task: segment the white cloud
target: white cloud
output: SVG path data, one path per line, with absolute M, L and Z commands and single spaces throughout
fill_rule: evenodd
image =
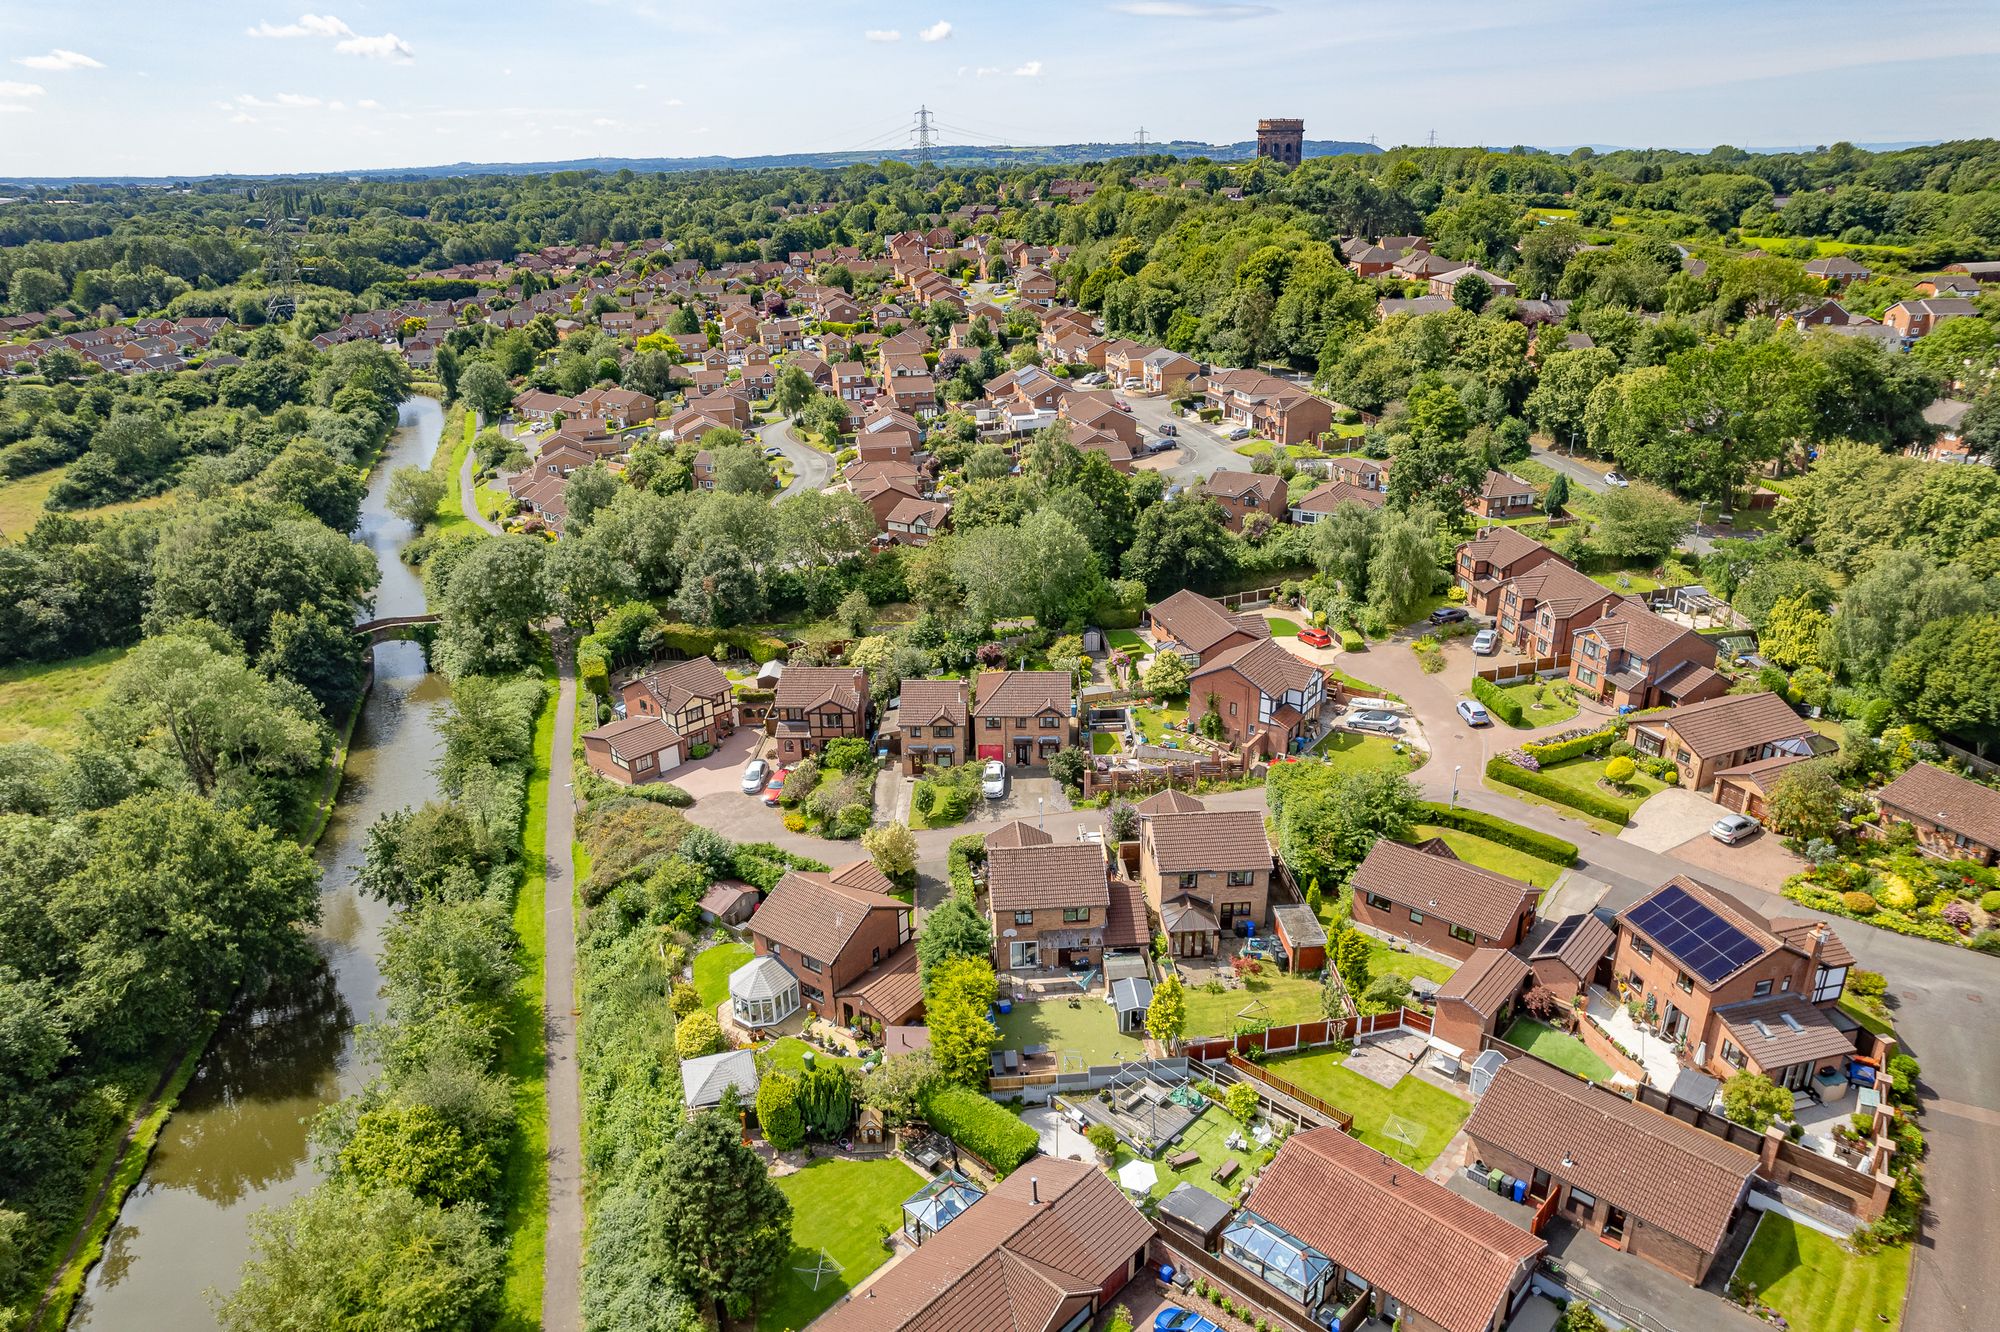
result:
M 276 99 L 278 105 L 293 108 L 315 108 L 323 105 L 322 100 L 317 97 L 292 93 L 279 93 Z
M 252 94 L 244 93 L 238 95 L 236 100 L 238 106 L 268 109 L 276 107 L 278 103 L 262 99 Z
M 258 123 L 257 118 L 243 112 L 240 112 L 231 118 L 231 123 L 236 124 L 254 124 Z
M 620 122 L 614 119 L 603 117 L 598 117 L 593 119 L 591 123 L 594 127 L 605 128 L 610 128 L 619 126 Z
M 396 63 L 409 63 L 413 58 L 414 52 L 408 43 L 393 33 L 386 33 L 379 36 L 357 36 L 337 42 L 335 48 L 337 53 L 390 61 Z
M 357 33 L 344 21 L 335 16 L 304 14 L 294 23 L 280 25 L 264 22 L 245 30 L 248 36 L 264 39 L 285 39 L 314 38 L 335 40 L 334 50 L 341 54 L 408 64 L 414 53 L 408 43 L 393 33 L 370 36 Z
M 45 90 L 41 85 L 18 82 L 0 81 L 0 98 L 21 98 L 45 95 Z
M 367 110 L 380 110 L 381 104 L 374 99 L 362 99 L 356 104 L 360 109 Z
M 250 37 L 272 39 L 289 39 L 311 37 L 329 38 L 354 35 L 348 25 L 337 17 L 305 14 L 294 24 L 275 25 L 267 21 L 245 30 Z
M 0 103 L 0 114 L 24 114 L 32 112 L 32 108 L 26 104 L 6 103 Z
M 888 29 L 890 30 L 872 29 L 865 31 L 864 36 L 867 41 L 879 43 L 890 43 L 902 40 L 900 30 Z
M 1043 65 L 1040 60 L 1031 60 L 1011 71 L 1015 77 L 1035 78 L 1041 74 Z
M 86 68 L 99 69 L 106 67 L 101 62 L 87 55 L 61 48 L 56 48 L 46 55 L 19 57 L 14 63 L 33 69 L 55 72 L 60 72 Z
M 1234 21 L 1272 16 L 1278 12 L 1277 7 L 1266 4 L 1238 3 L 1190 3 L 1183 0 L 1128 0 L 1111 6 L 1116 11 L 1134 16 L 1219 21 Z
M 327 103 L 327 109 L 336 112 L 344 112 L 348 109 L 344 101 L 335 100 Z
M 975 77 L 982 78 L 999 75 L 1004 72 L 996 67 L 982 67 L 975 69 Z
M 664 104 L 670 108 L 675 108 L 684 106 L 684 101 L 679 98 L 670 98 Z
M 930 43 L 942 41 L 950 37 L 953 31 L 953 25 L 947 21 L 941 20 L 936 23 L 921 30 L 918 35 L 923 42 Z

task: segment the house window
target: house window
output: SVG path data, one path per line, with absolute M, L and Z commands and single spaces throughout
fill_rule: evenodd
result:
M 1034 924 L 1034 912 L 1030 910 L 1018 910 L 1013 913 L 1014 922 L 1017 926 Z
M 1767 996 L 1772 992 L 1773 982 L 1768 979 L 1756 981 L 1753 992 L 1755 997 L 1762 997 Z
M 1816 1004 L 1830 1002 L 1839 998 L 1843 990 L 1847 968 L 1843 967 L 1833 968 L 1823 967 L 1816 970 L 1812 1000 Z
M 820 960 L 806 955 L 801 955 L 800 960 L 803 967 L 810 972 L 819 973 L 823 971 L 824 965 Z
M 1597 678 L 1595 672 L 1579 666 L 1577 672 L 1578 682 L 1588 686 L 1595 685 Z
M 1018 940 L 1011 943 L 1009 953 L 1010 967 L 1015 969 L 1032 968 L 1038 965 L 1038 940 Z
M 1227 884 L 1232 887 L 1250 886 L 1254 881 L 1254 871 L 1243 870 L 1245 871 L 1229 871 L 1227 878 Z
M 1235 921 L 1239 918 L 1247 918 L 1251 916 L 1251 904 L 1246 900 L 1236 902 L 1226 902 L 1222 905 L 1220 913 L 1220 926 L 1225 931 L 1232 929 Z
M 1452 925 L 1447 929 L 1451 937 L 1467 944 L 1477 944 L 1477 933 L 1470 928 L 1458 925 Z
M 1580 1189 L 1572 1187 L 1570 1191 L 1570 1201 L 1572 1206 L 1582 1211 L 1594 1211 L 1598 1201 L 1596 1197 Z
M 1178 886 L 1183 890 L 1191 890 L 1197 888 L 1199 881 L 1199 873 L 1183 873 L 1178 876 Z
M 1087 923 L 1090 918 L 1090 907 L 1064 907 L 1063 912 L 1063 922 L 1068 923 Z
M 803 996 L 815 1004 L 824 1004 L 825 1000 L 824 991 L 818 988 L 801 984 L 800 991 Z
M 1720 1053 L 1725 1062 L 1731 1066 L 1740 1070 L 1745 1067 L 1746 1058 L 1743 1052 L 1730 1040 L 1725 1038 L 1721 1045 Z
M 1061 719 L 1055 716 L 1045 715 L 1039 718 L 1039 724 L 1042 729 L 1055 729 L 1059 727 Z
M 1409 919 L 1412 924 L 1421 924 L 1424 920 L 1424 916 L 1420 911 L 1413 909 L 1409 911 Z
M 1684 973 L 1678 973 L 1676 979 L 1676 986 L 1684 993 L 1692 994 L 1693 984 L 1691 977 Z
M 1238 716 L 1238 704 L 1232 700 L 1229 705 L 1229 716 L 1234 717 Z
M 989 730 L 996 730 L 1000 728 L 1001 722 L 999 718 L 990 716 L 985 719 L 985 728 Z
M 1371 908 L 1382 911 L 1391 910 L 1393 905 L 1390 900 L 1379 894 L 1370 892 L 1365 894 L 1365 901 Z
M 1654 956 L 1654 950 L 1649 942 L 1641 938 L 1634 937 L 1632 943 L 1633 949 L 1642 959 L 1650 961 Z

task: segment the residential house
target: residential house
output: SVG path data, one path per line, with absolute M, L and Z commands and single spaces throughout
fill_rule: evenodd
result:
M 1509 581 L 1547 561 L 1567 562 L 1551 548 L 1510 527 L 1483 528 L 1473 539 L 1458 545 L 1454 563 L 1454 581 L 1467 593 L 1467 608 L 1479 614 L 1496 618 L 1500 614 L 1503 590 Z
M 1338 456 L 1327 460 L 1324 473 L 1330 480 L 1381 493 L 1386 495 L 1389 463 L 1360 456 Z
M 1286 1139 L 1221 1235 L 1220 1254 L 1274 1292 L 1290 1323 L 1329 1327 L 1357 1327 L 1368 1313 L 1409 1332 L 1501 1332 L 1527 1295 L 1544 1243 L 1534 1235 L 1330 1125 L 1298 1133 Z
M 669 770 L 678 766 L 685 754 L 683 737 L 657 717 L 629 716 L 588 732 L 582 736 L 587 761 L 593 772 L 617 784 L 633 785 L 660 779 Z
M 1147 608 L 1142 617 L 1142 627 L 1156 649 L 1173 650 L 1188 660 L 1191 666 L 1199 665 L 1205 655 L 1271 637 L 1268 620 L 1256 612 L 1232 612 L 1215 600 L 1184 589 Z
M 1263 513 L 1273 524 L 1283 521 L 1287 515 L 1287 486 L 1283 479 L 1275 475 L 1225 469 L 1216 471 L 1200 485 L 1201 492 L 1216 500 L 1224 512 L 1226 525 L 1233 531 L 1243 532 L 1245 520 L 1253 513 Z
M 716 746 L 736 729 L 731 684 L 722 669 L 709 657 L 696 657 L 652 670 L 627 681 L 620 692 L 626 718 L 654 716 L 682 736 L 691 745 Z
M 880 524 L 879 546 L 896 545 L 914 548 L 924 547 L 949 528 L 952 509 L 951 503 L 935 499 L 905 497 L 888 510 Z
M 1552 559 L 1537 563 L 1507 580 L 1499 592 L 1499 627 L 1502 640 L 1514 650 L 1528 656 L 1557 659 L 1566 665 L 1574 631 L 1595 619 L 1603 609 L 1618 600 L 1618 594 L 1587 577 L 1564 560 Z
M 1246 428 L 1280 445 L 1313 444 L 1332 424 L 1332 405 L 1292 382 L 1254 370 L 1238 369 L 1213 374 L 1206 380 L 1205 406 L 1221 412 L 1223 419 Z
M 994 938 L 994 964 L 997 971 L 1032 971 L 1049 968 L 1097 969 L 1101 967 L 1113 900 L 1109 865 L 1103 847 L 1093 842 L 1034 841 L 1039 831 L 1022 824 L 1018 836 L 996 835 L 987 841 L 987 897 Z
M 1757 1172 L 1759 1156 L 1647 1105 L 1634 1102 L 1533 1058 L 1515 1058 L 1500 1067 L 1464 1127 L 1480 1166 L 1529 1181 L 1529 1198 L 1556 1196 L 1555 1214 L 1609 1244 L 1698 1285 L 1725 1244 Z
M 1389 940 L 1418 946 L 1432 953 L 1463 960 L 1482 948 L 1510 949 L 1522 943 L 1534 925 L 1540 892 L 1535 886 L 1459 860 L 1441 841 L 1422 848 L 1384 839 L 1376 843 L 1352 875 L 1354 925 Z
M 1981 289 L 1979 281 L 1971 276 L 1945 274 L 1919 279 L 1915 284 L 1915 290 L 1919 296 L 1951 296 L 1972 297 L 1978 295 Z
M 1804 265 L 1804 271 L 1809 276 L 1817 278 L 1831 285 L 1838 285 L 1866 281 L 1871 277 L 1871 270 L 1849 258 L 1836 256 L 1811 260 Z
M 2000 792 L 1927 763 L 1917 763 L 1875 794 L 1883 829 L 1895 824 L 1908 824 L 1916 830 L 1918 847 L 1926 853 L 1947 860 L 1968 860 L 1991 866 L 2000 858 Z
M 1387 497 L 1383 492 L 1358 486 L 1345 481 L 1330 481 L 1315 487 L 1290 506 L 1288 515 L 1293 524 L 1306 525 L 1322 521 L 1343 504 L 1354 504 L 1366 509 L 1379 509 L 1386 503 Z
M 1186 391 L 1190 381 L 1200 373 L 1199 363 L 1179 352 L 1163 348 L 1147 353 L 1141 364 L 1142 392 L 1151 395 L 1182 396 Z
M 1432 278 L 1462 270 L 1467 267 L 1460 262 L 1432 254 L 1425 250 L 1410 249 L 1400 253 L 1391 270 L 1392 275 L 1404 281 L 1419 281 L 1428 283 Z M 1433 299 L 1449 300 L 1449 295 L 1433 292 Z
M 866 364 L 860 361 L 842 361 L 832 366 L 836 394 L 841 400 L 852 403 L 868 403 L 877 396 L 877 388 L 870 379 Z
M 1154 1226 L 1095 1163 L 1042 1156 L 1014 1171 L 988 1193 L 815 1322 L 812 1332 L 1069 1332 L 1091 1326 L 1098 1313 L 1111 1307 L 1119 1291 L 1145 1268 Z
M 1822 923 L 1800 919 L 1764 919 L 1704 883 L 1679 875 L 1617 915 L 1612 970 L 1622 998 L 1636 1006 L 1662 1039 L 1674 1043 L 1690 1066 L 1722 1079 L 1747 1067 L 1794 1091 L 1807 1091 L 1820 1069 L 1854 1051 L 1851 1037 L 1836 1049 L 1826 1038 L 1833 1024 L 1822 1010 L 1836 1005 L 1854 959 L 1840 938 Z
M 1477 948 L 1436 992 L 1432 1035 L 1456 1047 L 1469 1058 L 1482 1049 L 1484 1038 L 1503 1033 L 1511 1022 L 1519 997 L 1532 978 L 1531 965 L 1514 953 L 1498 948 Z
M 881 726 L 881 735 L 897 742 L 900 767 L 905 776 L 918 776 L 928 767 L 952 767 L 968 761 L 970 728 L 968 685 L 958 678 L 903 680 L 897 705 Z
M 1481 518 L 1498 519 L 1524 516 L 1535 512 L 1537 501 L 1535 490 L 1530 484 L 1505 473 L 1488 469 L 1478 492 L 1466 500 L 1466 508 Z
M 1931 297 L 1898 302 L 1883 313 L 1882 322 L 1892 328 L 1907 342 L 1927 335 L 1940 323 L 1952 318 L 1974 316 L 1978 310 L 1971 300 L 1960 297 Z
M 774 693 L 772 711 L 780 763 L 787 766 L 810 754 L 818 753 L 830 739 L 868 736 L 871 704 L 867 674 L 862 668 L 793 666 L 783 674 Z
M 1456 301 L 1459 284 L 1470 278 L 1476 278 L 1487 285 L 1493 297 L 1514 297 L 1519 295 L 1518 285 L 1510 280 L 1475 266 L 1466 265 L 1453 268 L 1445 272 L 1428 274 L 1428 290 L 1430 295 Z
M 1190 675 L 1189 717 L 1199 723 L 1211 709 L 1219 719 L 1222 738 L 1241 749 L 1248 758 L 1273 758 L 1299 750 L 1317 734 L 1319 717 L 1328 700 L 1325 671 L 1287 650 L 1274 638 L 1264 638 L 1205 653 Z
M 1382 297 L 1377 301 L 1377 313 L 1380 320 L 1386 321 L 1397 316 L 1415 317 L 1447 312 L 1456 308 L 1455 302 L 1446 297 L 1431 295 L 1404 298 Z
M 1140 822 L 1139 881 L 1149 905 L 1158 916 L 1174 957 L 1207 957 L 1220 955 L 1222 936 L 1236 934 L 1250 926 L 1263 927 L 1268 917 L 1274 860 L 1260 810 L 1203 810 L 1198 812 L 1153 814 Z
M 1054 279 L 1037 269 L 1030 268 L 1017 273 L 1013 281 L 1018 301 L 1043 308 L 1052 306 L 1059 287 Z
M 1972 462 L 1973 456 L 1965 447 L 1963 437 L 1964 421 L 1972 406 L 1971 402 L 1955 399 L 1937 399 L 1924 409 L 1923 415 L 1925 422 L 1936 433 L 1928 440 L 1913 444 L 1905 451 L 1910 455 L 1927 461 L 1962 464 Z
M 1748 808 L 1749 791 L 1732 780 L 1739 769 L 1756 765 L 1759 780 L 1767 780 L 1777 769 L 1763 767 L 1769 760 L 1786 760 L 1780 767 L 1811 757 L 1834 747 L 1775 693 L 1765 692 L 1745 695 L 1722 695 L 1633 721 L 1628 739 L 1643 756 L 1668 758 L 1675 764 L 1681 787 L 1702 792 L 1714 786 L 1716 799 L 1730 808 L 1758 816 L 1762 810 Z
M 911 906 L 894 895 L 894 884 L 866 858 L 843 865 L 825 874 L 788 870 L 750 918 L 746 929 L 758 957 L 774 957 L 798 981 L 800 1002 L 824 1020 L 848 1027 L 862 1016 L 887 1026 L 908 1022 L 922 1010 L 922 992 L 917 977 Z
M 1718 657 L 1713 640 L 1651 611 L 1641 597 L 1622 597 L 1605 607 L 1598 616 L 1571 636 L 1569 678 L 1581 690 L 1615 708 L 1645 709 L 1666 703 L 1681 704 L 1699 702 L 1726 693 L 1730 683 L 1713 669 Z
M 998 759 L 1020 766 L 1044 765 L 1054 753 L 1075 743 L 1077 726 L 1072 673 L 1067 670 L 1038 671 L 1007 670 L 982 672 L 976 677 L 971 712 L 976 757 L 981 760 Z
M 658 401 L 649 395 L 633 390 L 609 386 L 596 386 L 579 395 L 578 402 L 585 413 L 600 417 L 619 428 L 627 428 L 654 417 L 658 408 Z

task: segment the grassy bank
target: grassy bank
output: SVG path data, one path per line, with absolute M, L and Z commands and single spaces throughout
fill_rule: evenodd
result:
M 18 664 L 0 668 L 0 744 L 29 741 L 64 750 L 83 730 L 85 710 L 97 703 L 112 671 L 127 652 L 125 648 L 108 648 L 87 655 L 54 662 Z
M 481 531 L 463 512 L 460 493 L 460 472 L 476 435 L 476 415 L 460 406 L 448 410 L 439 449 L 433 455 L 431 470 L 447 487 L 438 503 L 433 528 L 442 536 L 461 532 L 476 535 Z

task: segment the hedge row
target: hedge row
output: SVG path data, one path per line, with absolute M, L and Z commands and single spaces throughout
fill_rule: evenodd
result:
M 1580 756 L 1600 754 L 1609 749 L 1622 733 L 1622 725 L 1615 724 L 1599 730 L 1553 743 L 1524 743 L 1521 749 L 1545 766 Z
M 1561 866 L 1574 866 L 1580 851 L 1576 844 L 1481 811 L 1447 806 L 1429 802 L 1421 802 L 1419 822 L 1437 825 L 1472 834 Z
M 949 844 L 947 864 L 949 881 L 954 895 L 970 907 L 975 901 L 977 889 L 974 873 L 975 866 L 984 862 L 986 856 L 984 834 L 974 833 L 957 837 Z
M 1531 772 L 1515 766 L 1499 756 L 1494 756 L 1487 761 L 1485 773 L 1492 780 L 1578 810 L 1593 817 L 1622 826 L 1629 822 L 1629 814 L 1623 806 L 1607 797 L 1573 789 L 1538 772 Z
M 926 1092 L 921 1107 L 929 1126 L 951 1138 L 961 1148 L 978 1157 L 1003 1177 L 1037 1153 L 1040 1140 L 1035 1130 L 998 1104 L 962 1086 L 941 1086 Z
M 1480 677 L 1474 676 L 1470 691 L 1474 698 L 1481 703 L 1496 717 L 1510 726 L 1519 727 L 1524 724 L 1525 714 L 1521 703 L 1492 682 Z

